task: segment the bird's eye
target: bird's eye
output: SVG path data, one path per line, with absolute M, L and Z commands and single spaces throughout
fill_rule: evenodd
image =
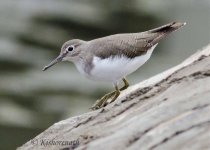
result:
M 67 51 L 73 51 L 74 50 L 74 46 L 70 45 L 72 46 L 67 47 Z

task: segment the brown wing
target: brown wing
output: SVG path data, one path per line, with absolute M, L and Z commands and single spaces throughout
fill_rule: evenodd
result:
M 110 57 L 121 56 L 125 56 L 129 58 L 132 58 L 143 55 L 153 46 L 156 44 L 163 38 L 170 33 L 178 29 L 184 25 L 185 25 L 185 23 L 173 22 L 163 26 L 144 32 L 138 33 L 122 34 L 118 34 L 101 38 L 91 41 L 90 42 L 91 47 L 90 49 L 94 51 L 95 55 L 103 59 Z
M 110 57 L 121 56 L 125 56 L 129 58 L 132 58 L 145 54 L 149 48 L 150 48 L 154 45 L 151 42 L 153 38 L 151 38 L 151 36 L 144 35 L 143 32 L 141 36 L 139 36 L 140 33 L 136 34 L 120 34 L 107 37 L 99 39 L 92 41 L 93 43 L 90 45 L 94 45 L 91 49 L 93 50 L 96 55 L 97 56 L 103 59 Z

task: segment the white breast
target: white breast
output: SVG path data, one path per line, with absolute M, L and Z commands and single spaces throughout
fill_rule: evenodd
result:
M 147 61 L 150 57 L 154 49 L 157 45 L 157 44 L 150 48 L 145 55 L 139 56 L 131 59 L 126 57 L 120 56 L 122 57 L 116 57 L 104 59 L 102 59 L 98 57 L 94 57 L 93 60 L 93 66 L 94 66 L 91 71 L 90 74 L 85 74 L 82 70 L 77 67 L 80 72 L 89 78 L 93 80 L 110 81 L 114 83 L 126 76 L 130 74 L 135 71 Z
M 145 55 L 139 56 L 132 59 L 124 57 L 116 57 L 112 58 L 102 59 L 98 57 L 94 57 L 93 62 L 94 67 L 93 68 L 90 74 L 90 78 L 95 80 L 99 80 L 106 81 L 116 82 L 119 80 L 135 71 L 147 61 L 150 57 L 154 49 L 157 45 L 156 43 L 150 50 L 149 49 Z

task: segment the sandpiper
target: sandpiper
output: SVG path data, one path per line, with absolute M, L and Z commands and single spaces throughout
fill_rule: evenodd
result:
M 129 33 L 117 34 L 104 37 L 88 41 L 77 39 L 70 40 L 64 43 L 61 49 L 59 56 L 53 60 L 50 64 L 44 67 L 43 72 L 60 61 L 69 61 L 74 63 L 79 72 L 88 78 L 94 80 L 112 82 L 116 90 L 105 95 L 100 99 L 96 101 L 92 108 L 93 109 L 98 109 L 107 105 L 110 98 L 109 103 L 115 101 L 120 94 L 120 92 L 128 88 L 129 84 L 127 80 L 126 81 L 126 76 L 137 70 L 141 66 L 149 59 L 154 49 L 157 45 L 159 41 L 165 37 L 170 33 L 178 29 L 187 23 L 173 22 L 162 26 L 148 31 L 136 33 Z M 124 83 L 124 86 L 122 88 L 118 88 L 118 84 L 121 79 Z

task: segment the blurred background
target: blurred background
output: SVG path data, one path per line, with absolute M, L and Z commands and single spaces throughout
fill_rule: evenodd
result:
M 9 150 L 21 145 L 31 139 L 54 123 L 64 119 L 90 111 L 89 109 L 96 99 L 112 89 L 112 85 L 108 83 L 90 81 L 78 73 L 76 69 L 71 63 L 65 62 L 58 64 L 46 72 L 42 72 L 42 67 L 48 63 L 59 54 L 61 45 L 67 40 L 77 38 L 85 40 L 89 40 L 116 33 L 144 31 L 176 20 L 179 21 L 187 22 L 186 26 L 180 30 L 172 34 L 167 38 L 161 42 L 154 52 L 151 59 L 140 69 L 128 77 L 130 84 L 134 84 L 163 71 L 181 62 L 199 49 L 207 45 L 210 41 L 210 0 L 175 0 L 177 1 L 168 0 L 65 0 L 0 0 L 0 149 L 5 149 Z

